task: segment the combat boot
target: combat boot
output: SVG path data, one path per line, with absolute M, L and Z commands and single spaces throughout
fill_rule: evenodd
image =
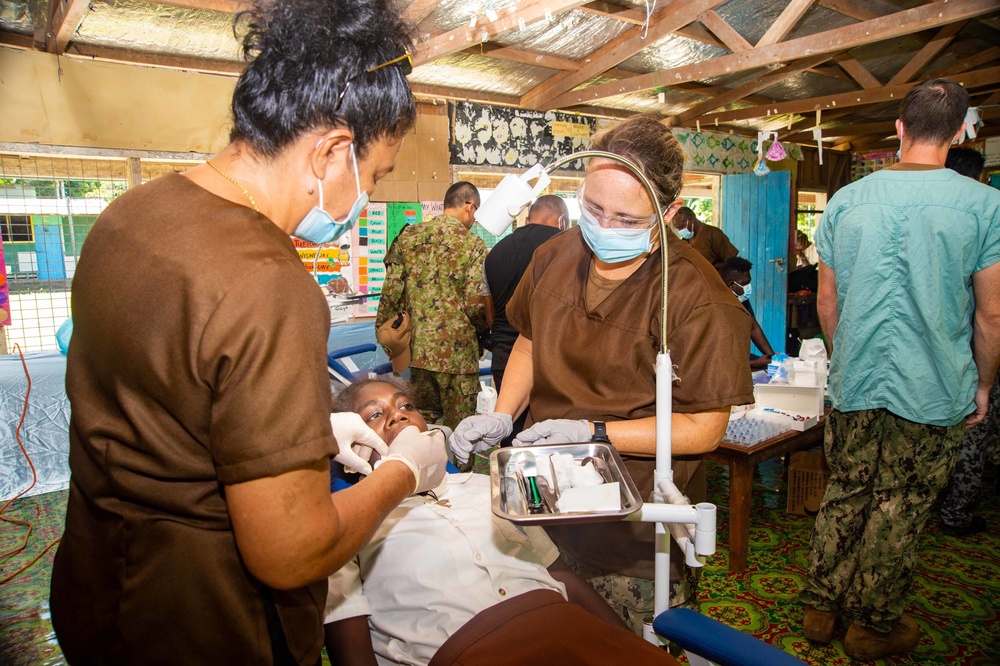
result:
M 844 650 L 852 658 L 863 661 L 874 661 L 893 654 L 905 654 L 910 652 L 917 646 L 920 636 L 920 628 L 912 618 L 902 617 L 890 632 L 882 633 L 860 626 L 856 622 L 852 623 L 847 633 L 844 644 Z
M 839 611 L 822 611 L 806 605 L 803 620 L 803 633 L 808 640 L 818 643 L 827 644 L 830 642 L 839 616 Z

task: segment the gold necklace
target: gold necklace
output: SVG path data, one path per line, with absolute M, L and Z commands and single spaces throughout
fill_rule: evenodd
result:
M 252 205 L 255 212 L 260 213 L 260 210 L 253 197 L 246 188 L 233 178 L 225 173 L 210 161 L 205 162 L 217 172 L 233 184 L 245 195 Z

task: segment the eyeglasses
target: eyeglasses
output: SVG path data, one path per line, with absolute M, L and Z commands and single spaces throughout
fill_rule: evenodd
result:
M 334 110 L 334 114 L 338 111 L 347 91 L 352 83 L 363 76 L 370 73 L 386 67 L 398 64 L 403 70 L 404 77 L 409 75 L 413 69 L 413 64 L 410 50 L 406 49 L 403 55 L 399 56 L 388 61 L 370 68 L 355 75 L 349 78 L 345 81 L 343 89 L 339 95 Z
M 653 227 L 656 221 L 657 217 L 655 213 L 648 217 L 643 218 L 624 216 L 608 215 L 599 207 L 587 200 L 584 196 L 584 189 L 582 184 L 578 191 L 577 195 L 581 208 L 587 212 L 594 220 L 599 222 L 603 220 L 606 224 L 608 228 L 629 229 L 640 228 L 649 228 Z

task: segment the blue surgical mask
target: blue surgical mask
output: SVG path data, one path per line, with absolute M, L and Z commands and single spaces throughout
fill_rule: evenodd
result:
M 311 209 L 298 225 L 292 235 L 303 240 L 321 245 L 331 242 L 352 228 L 369 202 L 369 194 L 360 188 L 360 179 L 353 144 L 350 149 L 357 190 L 357 197 L 347 217 L 342 221 L 338 221 L 323 209 L 323 196 L 322 181 L 317 179 L 319 194 L 319 204 Z
M 599 259 L 606 263 L 618 263 L 630 260 L 650 252 L 652 228 L 631 229 L 602 228 L 585 209 L 581 207 L 579 223 L 585 242 Z
M 675 228 L 675 233 L 683 240 L 690 240 L 694 235 L 693 231 L 689 228 Z
M 749 282 L 745 285 L 741 285 L 743 290 L 743 294 L 737 297 L 741 302 L 745 302 L 749 298 L 752 293 L 752 282 Z

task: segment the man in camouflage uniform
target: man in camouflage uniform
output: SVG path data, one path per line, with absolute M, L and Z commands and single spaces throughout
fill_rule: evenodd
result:
M 486 318 L 483 294 L 483 265 L 487 250 L 484 242 L 470 231 L 480 199 L 477 188 L 469 182 L 457 182 L 445 194 L 443 214 L 425 222 L 406 228 L 393 243 L 385 257 L 386 273 L 375 324 L 376 329 L 402 311 L 408 312 L 412 323 L 411 342 L 411 384 L 418 409 L 429 422 L 441 422 L 452 429 L 464 418 L 475 413 L 478 390 L 478 350 L 477 331 L 486 331 Z
M 917 554 L 917 540 L 937 496 L 948 480 L 966 427 L 984 419 L 1000 356 L 1000 192 L 943 168 L 950 143 L 963 133 L 969 94 L 955 82 L 936 78 L 913 87 L 902 102 L 897 128 L 902 144 L 901 162 L 839 190 L 829 203 L 818 227 L 819 276 L 818 307 L 821 323 L 832 348 L 830 393 L 834 408 L 827 422 L 824 448 L 832 472 L 812 533 L 806 585 L 800 597 L 806 606 L 803 624 L 807 639 L 829 643 L 841 610 L 852 619 L 843 646 L 849 656 L 867 661 L 913 650 L 919 641 L 919 626 L 903 612 Z

